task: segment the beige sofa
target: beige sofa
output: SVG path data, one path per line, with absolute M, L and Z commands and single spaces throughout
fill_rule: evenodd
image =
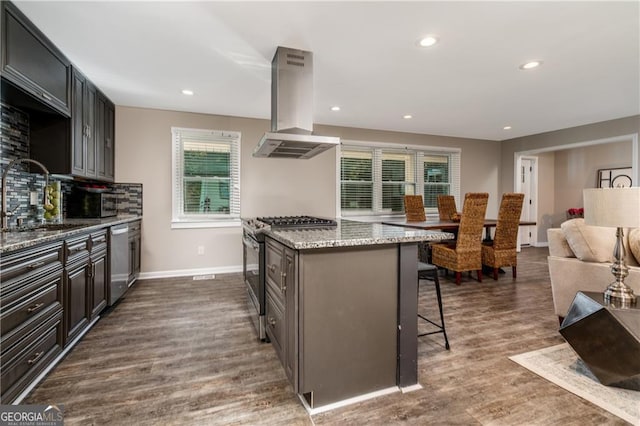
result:
M 615 280 L 610 268 L 613 258 L 613 250 L 615 243 L 615 229 L 589 226 L 584 224 L 584 219 L 573 219 L 563 223 L 560 228 L 552 228 L 547 231 L 549 246 L 548 264 L 555 312 L 560 318 L 565 316 L 577 292 L 582 291 L 602 292 L 606 289 L 607 285 Z M 629 268 L 629 274 L 625 279 L 625 283 L 633 289 L 636 296 L 640 296 L 640 268 L 636 259 L 640 259 L 640 229 L 625 230 L 626 263 Z

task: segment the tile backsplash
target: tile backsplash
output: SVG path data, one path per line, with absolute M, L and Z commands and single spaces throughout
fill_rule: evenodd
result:
M 9 211 L 16 209 L 14 214 L 9 219 L 9 226 L 15 226 L 18 218 L 22 218 L 25 224 L 32 224 L 40 222 L 44 214 L 42 203 L 43 193 L 45 182 L 44 176 L 33 169 L 34 173 L 30 173 L 30 165 L 26 163 L 19 163 L 13 165 L 7 176 L 7 198 Z M 0 128 L 0 162 L 3 174 L 11 161 L 21 158 L 29 158 L 29 133 L 30 129 L 28 113 L 3 102 L 0 102 L 1 123 Z M 105 185 L 118 195 L 117 214 L 135 214 L 142 215 L 142 184 L 134 183 L 106 183 Z M 71 191 L 75 185 L 81 185 L 85 182 L 78 182 L 71 180 L 61 179 L 63 198 L 63 217 L 66 211 L 66 197 Z M 30 192 L 37 192 L 37 201 L 35 205 L 30 205 Z

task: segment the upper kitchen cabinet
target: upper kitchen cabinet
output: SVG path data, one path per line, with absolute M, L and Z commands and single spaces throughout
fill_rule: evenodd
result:
M 114 149 L 115 121 L 115 105 L 107 98 L 102 93 L 98 92 L 96 100 L 96 155 L 97 177 L 99 180 L 114 181 L 114 165 L 115 153 Z
M 96 178 L 96 141 L 95 136 L 96 132 L 96 90 L 92 83 L 83 75 L 79 71 L 74 68 L 72 74 L 72 128 L 71 171 L 73 175 L 92 178 Z
M 70 61 L 16 8 L 12 3 L 3 1 L 0 8 L 2 29 L 1 55 L 2 71 L 2 76 L 18 87 L 65 116 L 70 116 L 70 90 L 69 86 L 70 68 Z
M 87 78 L 76 68 L 72 66 L 71 93 L 71 120 L 66 119 L 66 127 L 55 118 L 43 115 L 32 121 L 31 126 L 30 144 L 31 158 L 43 163 L 51 173 L 68 174 L 78 177 L 111 182 L 114 178 L 114 104 Z M 67 136 L 51 139 L 53 132 L 63 132 L 67 128 Z

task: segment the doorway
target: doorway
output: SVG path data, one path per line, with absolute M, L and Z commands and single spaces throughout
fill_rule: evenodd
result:
M 537 158 L 530 156 L 522 156 L 520 159 L 518 185 L 516 185 L 516 192 L 520 192 L 524 194 L 524 199 L 520 221 L 536 221 L 537 215 L 537 186 L 538 182 L 537 175 Z M 518 237 L 520 246 L 535 246 L 537 242 L 537 233 L 536 226 L 523 226 L 519 228 Z
M 554 199 L 549 206 L 548 194 L 554 194 L 557 188 L 552 186 L 548 188 L 550 178 L 553 186 L 556 182 L 553 176 L 553 170 L 550 171 L 551 179 L 545 167 L 546 161 L 538 157 L 551 153 L 577 148 L 582 148 L 597 145 L 604 145 L 613 143 L 626 142 L 631 144 L 631 153 L 630 160 L 632 169 L 631 178 L 634 186 L 638 185 L 640 174 L 640 150 L 637 132 L 603 139 L 591 140 L 556 145 L 514 152 L 514 162 L 513 187 L 516 192 L 523 192 L 522 175 L 523 160 L 533 159 L 534 163 L 531 171 L 532 193 L 533 197 L 531 206 L 528 210 L 530 215 L 533 214 L 531 220 L 537 223 L 537 227 L 528 227 L 531 234 L 530 245 L 541 246 L 548 245 L 546 238 L 547 229 L 557 225 L 557 218 L 553 218 L 559 214 L 554 209 Z M 537 170 L 542 166 L 543 173 L 541 181 Z M 518 242 L 523 242 L 520 238 L 525 232 L 522 227 Z M 526 204 L 522 208 L 524 213 Z

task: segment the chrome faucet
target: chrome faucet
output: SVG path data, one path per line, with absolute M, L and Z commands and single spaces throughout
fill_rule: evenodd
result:
M 11 211 L 6 210 L 8 206 L 7 197 L 7 176 L 9 171 L 13 165 L 22 162 L 29 162 L 38 165 L 43 170 L 45 178 L 45 188 L 43 196 L 43 203 L 47 203 L 47 194 L 46 187 L 48 186 L 49 178 L 49 171 L 43 164 L 35 160 L 23 158 L 19 158 L 12 161 L 8 164 L 3 173 L 1 182 L 2 188 L 2 209 L 0 213 L 2 220 L 2 231 L 8 230 L 8 217 L 13 215 L 19 207 L 19 205 Z

